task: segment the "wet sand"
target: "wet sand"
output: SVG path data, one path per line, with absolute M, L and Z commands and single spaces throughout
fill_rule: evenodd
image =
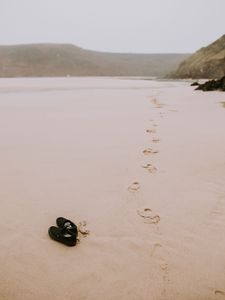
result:
M 90 78 L 64 78 L 44 79 L 0 79 L 0 178 L 1 182 L 0 197 L 1 202 L 0 223 L 0 300 L 74 300 L 163 299 L 202 300 L 225 299 L 225 111 L 221 104 L 225 99 L 225 94 L 220 92 L 205 93 L 194 91 L 187 82 L 177 82 Z M 82 237 L 79 245 L 69 248 L 50 239 L 47 233 L 48 227 L 54 225 L 57 216 L 66 216 L 76 223 L 85 220 L 90 233 L 86 238 Z

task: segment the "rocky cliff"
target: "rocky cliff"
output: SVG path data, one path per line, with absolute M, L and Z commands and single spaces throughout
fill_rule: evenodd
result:
M 225 34 L 223 36 L 208 46 L 202 48 L 182 62 L 176 71 L 170 74 L 169 77 L 178 78 L 220 78 L 225 75 Z

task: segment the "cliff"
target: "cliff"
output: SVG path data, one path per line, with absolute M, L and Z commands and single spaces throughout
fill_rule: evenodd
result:
M 176 78 L 220 78 L 225 75 L 225 34 L 223 36 L 208 46 L 202 48 L 182 62 L 176 71 L 170 74 L 169 77 Z

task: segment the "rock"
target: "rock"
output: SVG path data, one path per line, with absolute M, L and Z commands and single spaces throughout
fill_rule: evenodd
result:
M 199 86 L 199 83 L 198 82 L 194 82 L 190 85 L 193 86 Z
M 196 90 L 209 91 L 214 91 L 216 90 L 225 91 L 225 77 L 224 75 L 221 79 L 217 80 L 210 80 L 206 82 L 203 84 L 198 84 L 198 88 L 197 86 Z

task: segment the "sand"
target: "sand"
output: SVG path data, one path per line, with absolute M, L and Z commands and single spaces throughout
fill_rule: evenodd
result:
M 0 197 L 1 204 L 0 217 L 0 300 L 103 300 L 148 300 L 175 299 L 202 300 L 225 299 L 225 110 L 221 104 L 225 99 L 225 94 L 220 92 L 205 93 L 194 91 L 188 82 L 151 81 L 109 78 L 79 78 L 35 79 L 0 79 L 0 178 L 1 182 Z M 79 245 L 71 248 L 51 240 L 48 235 L 48 227 L 54 225 L 57 216 L 68 217 L 76 223 L 85 220 L 90 233 L 86 238 L 82 237 Z

